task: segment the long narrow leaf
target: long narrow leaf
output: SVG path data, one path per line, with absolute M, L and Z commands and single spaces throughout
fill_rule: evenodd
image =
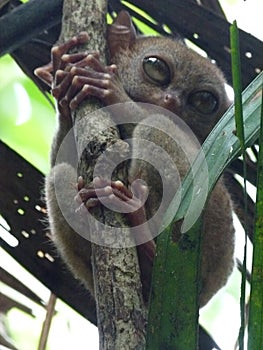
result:
M 196 319 L 195 297 L 186 298 L 182 290 L 189 291 L 195 295 L 196 291 L 196 280 L 190 280 L 195 278 L 195 273 L 188 274 L 183 263 L 189 258 L 192 262 L 198 260 L 190 249 L 182 250 L 178 243 L 172 242 L 171 223 L 159 236 L 157 242 L 157 255 L 154 263 L 153 284 L 149 314 L 147 341 L 146 349 L 150 350 L 167 348 L 174 349 L 193 350 L 193 346 L 185 343 L 184 338 L 190 338 L 189 329 L 193 329 L 197 325 L 185 328 L 180 325 L 181 319 L 177 309 L 180 305 L 180 311 L 185 310 L 185 320 L 191 321 Z M 197 158 L 194 165 L 201 170 L 208 165 L 209 173 L 209 190 L 210 192 L 226 166 L 241 152 L 240 144 L 235 131 L 234 108 L 231 107 L 210 134 L 203 146 L 206 159 L 203 159 L 203 155 Z M 251 145 L 259 137 L 260 121 L 261 89 L 263 74 L 260 74 L 242 94 L 245 129 L 245 147 Z M 181 196 L 181 202 L 173 221 L 183 220 L 194 207 L 198 207 L 199 203 L 193 196 L 193 181 L 191 173 L 183 181 Z M 186 243 L 185 248 L 190 248 L 193 241 L 193 229 L 185 233 Z M 175 197 L 168 210 L 176 212 L 177 199 Z M 190 298 L 192 305 L 188 305 Z M 184 326 L 190 323 L 185 321 Z
M 261 126 L 259 142 L 258 167 L 257 192 L 256 209 L 256 220 L 254 236 L 253 263 L 251 285 L 251 291 L 249 315 L 248 332 L 248 346 L 249 350 L 254 350 L 263 349 L 263 252 L 263 181 L 263 100 L 262 98 L 261 119 Z M 262 85 L 262 93 L 263 91 L 263 83 Z

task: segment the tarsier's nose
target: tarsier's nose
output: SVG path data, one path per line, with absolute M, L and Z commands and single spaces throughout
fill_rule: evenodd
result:
M 182 109 L 182 102 L 178 94 L 174 93 L 169 93 L 165 94 L 163 99 L 163 103 L 162 107 L 166 108 L 167 109 L 176 114 L 180 114 L 180 113 Z

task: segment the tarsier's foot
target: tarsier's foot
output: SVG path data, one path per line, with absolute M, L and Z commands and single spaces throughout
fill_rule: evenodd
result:
M 75 199 L 80 205 L 80 210 L 83 210 L 83 206 L 88 209 L 102 205 L 109 207 L 112 210 L 126 214 L 132 226 L 136 226 L 146 222 L 146 217 L 144 207 L 145 200 L 147 199 L 148 191 L 147 187 L 139 181 L 134 181 L 132 188 L 133 192 L 126 187 L 121 181 L 111 181 L 105 180 L 99 177 L 94 178 L 93 182 L 87 186 L 85 186 L 83 179 L 79 176 L 77 187 L 78 193 Z
M 86 187 L 82 177 L 79 177 L 77 185 L 78 193 L 76 197 L 76 202 L 81 203 L 79 209 L 84 211 L 91 208 L 102 204 L 106 204 L 113 210 L 117 210 L 126 214 L 133 229 L 134 240 L 137 245 L 138 258 L 141 271 L 142 290 L 145 301 L 148 301 L 149 294 L 151 283 L 152 266 L 155 254 L 155 244 L 153 240 L 147 224 L 146 213 L 145 214 L 144 203 L 147 198 L 148 192 L 148 188 L 139 181 L 134 181 L 132 186 L 133 192 L 132 192 L 120 181 L 108 181 L 98 177 L 94 178 L 94 182 Z

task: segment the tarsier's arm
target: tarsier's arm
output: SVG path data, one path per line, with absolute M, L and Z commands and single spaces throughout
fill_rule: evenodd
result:
M 77 54 L 65 55 L 66 51 L 79 43 L 77 38 L 53 50 L 53 68 L 46 69 L 46 75 L 41 73 L 43 79 L 51 81 L 51 70 L 55 76 L 55 84 L 52 91 L 59 104 L 61 128 L 68 129 L 71 109 L 76 108 L 86 97 L 94 96 L 100 99 L 105 106 L 121 102 L 140 101 L 161 106 L 178 114 L 193 130 L 199 138 L 203 140 L 227 106 L 227 99 L 224 92 L 224 81 L 219 71 L 204 59 L 192 53 L 181 44 L 165 39 L 142 39 L 137 38 L 129 16 L 121 12 L 107 34 L 112 65 L 106 67 L 100 62 L 98 54 Z M 70 265 L 75 275 L 85 282 L 89 289 L 93 290 L 90 262 L 90 243 L 79 236 L 65 221 L 58 206 L 55 191 L 54 178 L 59 179 L 56 190 L 68 205 L 69 214 L 74 216 L 78 205 L 74 199 L 79 190 L 78 198 L 88 208 L 101 203 L 97 200 L 98 194 L 121 209 L 133 204 L 134 213 L 127 214 L 132 227 L 148 220 L 157 208 L 161 193 L 161 184 L 149 164 L 132 159 L 129 176 L 131 181 L 142 176 L 146 183 L 154 185 L 145 206 L 140 207 L 141 199 L 146 191 L 144 186 L 138 187 L 135 195 L 120 182 L 104 183 L 102 179 L 96 179 L 101 191 L 94 193 L 93 184 L 84 185 L 80 178 L 77 190 L 70 187 L 70 181 L 76 184 L 77 178 L 74 168 L 64 163 L 54 166 L 54 159 L 61 139 L 57 137 L 53 151 L 53 168 L 46 182 L 47 202 L 50 222 L 55 241 L 66 262 Z M 204 237 L 202 261 L 202 288 L 199 305 L 203 306 L 225 282 L 233 266 L 233 232 L 230 200 L 223 183 L 219 182 L 212 193 L 205 212 L 204 225 Z M 167 141 L 165 136 L 154 128 L 137 125 L 132 136 L 142 139 L 146 139 L 156 144 L 168 152 L 177 166 L 182 177 L 186 174 L 189 165 L 180 149 Z M 146 244 L 137 246 L 146 300 L 148 295 L 155 244 L 152 239 Z M 177 181 L 175 175 L 167 167 L 168 181 Z M 144 116 L 146 120 L 152 118 L 138 106 L 137 112 Z M 193 143 L 185 146 L 195 154 L 198 150 Z M 146 229 L 147 232 L 137 232 L 141 235 L 150 236 L 151 232 Z M 133 157 L 136 158 L 137 150 L 133 147 Z M 128 123 L 130 110 L 126 110 Z M 181 67 L 177 73 L 176 69 L 180 63 Z M 182 83 L 177 89 L 176 83 Z M 181 138 L 185 138 L 182 130 Z M 173 73 L 174 81 L 170 77 Z M 63 135 L 64 131 L 57 134 Z M 175 63 L 171 60 L 175 57 Z

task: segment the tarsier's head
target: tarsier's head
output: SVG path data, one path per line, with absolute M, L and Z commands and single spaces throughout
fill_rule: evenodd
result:
M 111 62 L 117 64 L 118 72 L 127 93 L 134 101 L 151 103 L 168 109 L 184 120 L 191 128 L 198 138 L 202 142 L 226 110 L 230 103 L 226 93 L 224 76 L 215 64 L 188 48 L 181 41 L 162 37 L 149 37 L 137 36 L 128 13 L 122 11 L 108 30 L 108 40 Z

